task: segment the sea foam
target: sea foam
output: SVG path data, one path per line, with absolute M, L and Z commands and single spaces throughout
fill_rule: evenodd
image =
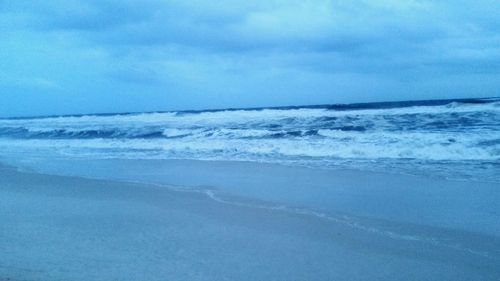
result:
M 396 172 L 410 173 L 414 171 L 444 171 L 443 176 L 449 176 L 447 166 L 453 166 L 454 176 L 463 177 L 475 176 L 482 179 L 495 180 L 500 158 L 500 102 L 494 98 L 485 100 L 408 102 L 402 104 L 328 105 L 324 106 L 203 111 L 68 116 L 14 119 L 0 119 L 0 152 L 10 153 L 16 150 L 28 153 L 90 158 L 165 159 L 190 159 L 258 161 L 327 167 L 342 166 L 400 170 Z M 374 160 L 378 165 L 369 165 Z

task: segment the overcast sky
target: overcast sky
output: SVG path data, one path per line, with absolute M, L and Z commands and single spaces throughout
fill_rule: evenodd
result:
M 187 0 L 171 1 L 48 0 L 44 1 L 0 0 L 0 116 L 215 108 L 337 103 L 441 98 L 498 96 L 500 87 L 500 0 L 413 1 L 409 0 L 297 1 L 292 0 L 232 1 Z

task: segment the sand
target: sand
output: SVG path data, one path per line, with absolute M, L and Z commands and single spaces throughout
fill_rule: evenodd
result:
M 76 177 L 46 175 L 32 172 L 21 172 L 3 165 L 0 169 L 0 280 L 276 280 L 500 280 L 500 241 L 493 218 L 500 216 L 490 205 L 480 206 L 480 200 L 463 198 L 456 199 L 452 192 L 442 220 L 455 217 L 458 222 L 462 212 L 453 213 L 456 203 L 465 202 L 468 209 L 476 209 L 473 217 L 482 213 L 489 217 L 467 231 L 461 223 L 453 223 L 446 227 L 439 227 L 432 223 L 419 224 L 417 220 L 402 221 L 395 215 L 392 220 L 381 211 L 369 217 L 368 209 L 348 207 L 360 204 L 333 204 L 338 208 L 310 208 L 306 201 L 294 201 L 289 198 L 243 196 L 244 192 L 228 193 L 228 187 L 216 189 L 217 180 L 212 180 L 209 187 L 198 184 L 153 185 L 106 180 L 95 180 Z M 360 198 L 374 194 L 366 191 L 367 174 L 352 171 L 348 180 L 345 173 L 329 173 L 328 180 L 351 181 L 354 186 L 366 186 L 350 193 L 334 184 L 330 193 L 344 198 Z M 281 178 L 281 185 L 286 183 L 287 173 L 290 186 L 301 180 L 293 177 L 297 170 L 277 167 L 261 166 L 261 170 L 271 172 L 267 177 Z M 234 172 L 228 165 L 219 164 L 220 175 L 228 174 L 232 182 L 251 186 L 259 183 L 247 177 L 248 166 L 243 174 Z M 422 198 L 441 200 L 444 192 L 420 197 L 417 202 L 422 210 L 426 209 Z M 199 173 L 210 165 L 187 163 L 188 168 Z M 389 198 L 378 195 L 389 203 L 397 186 L 390 186 L 385 188 Z M 371 174 L 381 182 L 391 182 L 391 175 Z M 480 194 L 490 194 L 495 186 L 483 185 Z M 318 171 L 300 170 L 311 178 L 318 178 Z M 446 183 L 456 187 L 460 196 L 466 195 L 458 183 Z M 443 213 L 443 209 L 433 209 L 434 214 Z M 392 177 L 393 185 L 400 179 Z M 289 205 L 277 204 L 285 200 Z M 193 181 L 193 175 L 185 174 Z

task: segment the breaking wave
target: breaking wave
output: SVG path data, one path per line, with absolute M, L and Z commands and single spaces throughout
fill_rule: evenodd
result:
M 368 165 L 393 168 L 398 165 L 403 169 L 412 170 L 415 165 L 433 167 L 438 163 L 474 163 L 478 170 L 498 169 L 500 157 L 500 101 L 496 99 L 470 100 L 388 103 L 378 103 L 359 105 L 327 105 L 323 106 L 205 111 L 65 116 L 13 119 L 0 119 L 0 151 L 37 149 L 75 157 L 108 158 L 144 158 L 161 159 L 184 158 L 189 159 L 285 162 L 295 164 L 324 166 L 326 162 L 333 165 L 347 163 L 353 166 Z M 396 161 L 414 162 L 408 168 Z

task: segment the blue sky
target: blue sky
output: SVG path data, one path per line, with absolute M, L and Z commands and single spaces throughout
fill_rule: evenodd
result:
M 326 1 L 321 0 L 215 1 L 152 1 L 66 0 L 42 1 L 0 0 L 0 116 L 191 109 L 337 103 L 439 98 L 499 96 L 500 83 L 500 4 L 499 0 L 455 1 L 380 0 Z

